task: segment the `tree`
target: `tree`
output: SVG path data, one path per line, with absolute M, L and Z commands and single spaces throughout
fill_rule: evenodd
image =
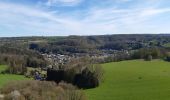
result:
M 145 60 L 147 61 L 151 61 L 152 59 L 152 55 L 147 55 L 149 56 L 146 56 Z

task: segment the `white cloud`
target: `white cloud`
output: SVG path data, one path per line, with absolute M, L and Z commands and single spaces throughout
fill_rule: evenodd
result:
M 51 13 L 51 11 L 46 11 L 28 6 L 18 5 L 19 4 L 4 3 L 0 2 L 0 27 L 4 27 L 2 28 L 4 29 L 0 28 L 0 32 L 4 30 L 9 33 L 12 32 L 19 33 L 17 34 L 24 35 L 21 33 L 26 33 L 25 35 L 31 34 L 32 35 L 90 35 L 103 34 L 124 33 L 131 33 L 147 31 L 150 32 L 148 28 L 153 29 L 153 27 L 148 27 L 149 25 L 147 22 L 151 20 L 155 15 L 157 15 L 170 12 L 170 8 L 148 7 L 141 7 L 133 9 L 134 8 L 124 9 L 119 9 L 114 7 L 102 8 L 95 8 L 95 7 L 82 13 L 83 12 L 77 12 L 76 16 L 73 16 L 71 12 L 67 15 L 68 14 L 61 14 L 62 12 Z M 77 2 L 74 0 L 61 0 L 64 2 Z M 81 20 L 76 18 L 80 16 L 84 16 Z M 2 32 L 0 35 L 1 36 Z
M 148 8 L 150 9 L 144 9 L 142 13 L 141 12 L 141 16 L 151 16 L 163 13 L 170 12 L 170 8 L 166 8 L 160 9 Z
M 73 6 L 78 4 L 83 0 L 48 0 L 46 3 L 47 6 Z
M 0 3 L 0 20 L 1 26 L 9 28 L 9 30 L 17 31 L 15 30 L 25 31 L 25 33 L 47 33 L 51 34 L 58 33 L 62 33 L 64 34 L 65 29 L 69 29 L 73 29 L 70 27 L 78 26 L 76 21 L 66 19 L 66 18 L 51 14 L 51 13 L 39 10 L 37 10 L 33 8 L 28 7 L 20 5 L 5 3 Z M 59 35 L 61 34 L 57 34 L 55 35 Z

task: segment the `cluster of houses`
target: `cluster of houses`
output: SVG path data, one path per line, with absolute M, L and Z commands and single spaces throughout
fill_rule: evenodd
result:
M 50 67 L 54 66 L 60 67 L 60 65 L 63 65 L 70 61 L 71 57 L 67 55 L 58 54 L 54 54 L 50 53 L 51 54 L 42 54 L 46 60 L 50 62 L 50 63 L 54 65 L 49 65 L 48 68 L 52 68 Z
M 131 54 L 127 51 L 129 50 L 119 50 L 121 51 L 116 50 L 112 51 L 114 50 L 110 51 L 110 53 L 103 52 L 99 54 L 94 54 L 80 53 L 76 53 L 68 55 L 56 54 L 51 53 L 47 54 L 46 52 L 46 54 L 42 54 L 47 61 L 49 61 L 52 65 L 49 65 L 48 68 L 50 68 L 54 65 L 55 67 L 56 66 L 58 66 L 58 69 L 61 69 L 59 68 L 61 64 L 62 65 L 63 65 L 67 63 L 73 59 L 79 58 L 82 57 L 88 57 L 96 59 L 99 59 L 97 58 L 102 59 L 103 57 L 103 59 L 108 57 L 112 57 L 116 56 L 115 57 L 120 54 L 130 55 Z

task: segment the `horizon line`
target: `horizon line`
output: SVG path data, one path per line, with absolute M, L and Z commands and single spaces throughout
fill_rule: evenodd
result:
M 109 35 L 107 36 L 112 35 L 170 35 L 170 33 L 129 33 L 127 34 L 100 34 L 96 35 L 98 34 L 94 35 L 32 35 L 28 36 L 30 35 L 25 36 L 27 35 L 19 36 L 0 36 L 0 38 L 22 38 L 26 37 L 24 38 L 33 37 L 65 37 L 78 36 L 100 36 Z

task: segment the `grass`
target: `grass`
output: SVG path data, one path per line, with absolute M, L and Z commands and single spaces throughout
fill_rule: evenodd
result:
M 168 44 L 164 44 L 164 47 L 170 47 L 170 43 L 166 43 Z
M 20 75 L 6 74 L 0 74 L 0 89 L 2 87 L 7 83 L 11 81 L 18 80 L 27 80 L 28 78 L 23 77 L 25 76 Z M 0 65 L 0 72 L 6 69 L 7 67 L 8 66 L 2 65 Z
M 134 60 L 130 61 L 125 61 L 119 62 L 107 63 L 102 65 L 105 71 L 105 79 L 104 81 L 98 88 L 85 90 L 86 93 L 89 99 L 90 100 L 169 100 L 170 98 L 170 63 L 158 60 L 155 60 L 150 62 L 139 60 Z
M 6 65 L 0 65 L 0 72 L 4 71 L 7 67 Z

